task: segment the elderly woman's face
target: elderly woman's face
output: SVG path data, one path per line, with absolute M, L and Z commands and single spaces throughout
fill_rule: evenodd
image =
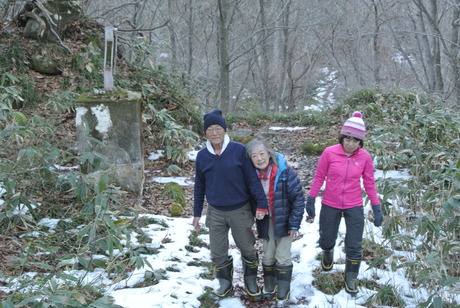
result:
M 252 149 L 250 157 L 255 167 L 261 171 L 265 171 L 268 167 L 270 158 L 269 155 L 264 146 L 259 146 Z

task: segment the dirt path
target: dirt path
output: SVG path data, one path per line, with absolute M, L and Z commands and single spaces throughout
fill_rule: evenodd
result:
M 297 173 L 306 193 L 308 192 L 316 167 L 318 157 L 314 156 L 307 156 L 301 153 L 301 144 L 305 142 L 308 138 L 314 138 L 314 131 L 308 128 L 304 130 L 289 131 L 285 130 L 274 131 L 265 126 L 257 131 L 245 129 L 235 133 L 239 136 L 250 137 L 256 134 L 260 135 L 272 146 L 274 150 L 286 156 L 288 162 L 294 169 Z M 148 160 L 146 156 L 145 172 L 146 170 L 146 178 L 144 186 L 144 195 L 140 198 L 132 197 L 132 201 L 139 210 L 146 213 L 170 216 L 168 211 L 173 203 L 163 194 L 164 184 L 153 182 L 152 177 L 166 177 L 171 176 L 165 171 L 169 164 L 164 159 L 154 160 Z M 183 187 L 186 193 L 187 206 L 184 209 L 183 217 L 192 217 L 193 197 L 193 185 Z M 182 171 L 173 176 L 185 177 L 189 181 L 194 181 L 194 163 L 190 162 L 185 165 L 181 166 Z

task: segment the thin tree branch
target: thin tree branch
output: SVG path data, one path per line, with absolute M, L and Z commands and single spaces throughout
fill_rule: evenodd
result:
M 169 20 L 164 23 L 164 24 L 153 28 L 145 29 L 139 28 L 141 29 L 117 29 L 117 31 L 122 32 L 145 32 L 157 30 L 157 29 L 165 27 L 169 22 Z

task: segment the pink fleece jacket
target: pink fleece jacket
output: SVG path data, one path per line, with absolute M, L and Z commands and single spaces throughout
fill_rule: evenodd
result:
M 337 144 L 326 148 L 321 155 L 310 191 L 309 196 L 313 197 L 317 196 L 325 180 L 326 180 L 326 186 L 322 198 L 322 203 L 335 208 L 346 209 L 363 205 L 363 200 L 361 184 L 362 177 L 364 188 L 372 204 L 380 204 L 377 194 L 374 178 L 374 173 L 373 162 L 370 154 L 366 151 L 360 148 L 355 153 L 349 157 L 346 155 L 341 144 Z

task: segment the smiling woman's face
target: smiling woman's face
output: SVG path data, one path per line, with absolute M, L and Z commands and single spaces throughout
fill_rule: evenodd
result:
M 258 146 L 254 148 L 253 148 L 250 156 L 253 163 L 255 167 L 261 171 L 265 171 L 267 168 L 269 164 L 269 160 L 270 158 L 268 153 L 264 147 L 262 146 Z

